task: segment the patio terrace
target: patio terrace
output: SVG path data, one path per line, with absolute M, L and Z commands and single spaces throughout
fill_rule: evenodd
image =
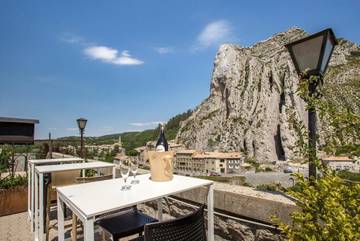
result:
M 275 228 L 271 224 L 270 216 L 276 214 L 284 220 L 288 220 L 289 214 L 296 208 L 292 201 L 281 195 L 258 191 L 251 188 L 220 183 L 215 183 L 214 191 L 215 221 L 215 240 L 250 240 L 255 241 L 274 240 L 278 240 L 278 236 Z M 30 230 L 30 223 L 28 220 L 26 212 L 0 217 L 0 241 L 15 241 L 19 240 L 24 241 L 30 241 L 34 240 L 34 235 Z M 181 216 L 192 210 L 191 204 L 203 202 L 204 197 L 205 187 L 182 193 L 163 202 L 164 219 Z M 156 205 L 153 201 L 148 203 L 139 205 L 140 209 L 153 216 L 156 216 Z M 70 240 L 71 220 L 67 220 L 65 224 L 66 237 Z M 49 235 L 51 241 L 58 241 L 56 228 L 52 228 Z M 49 225 L 56 226 L 56 209 L 54 209 L 51 215 L 53 219 Z M 103 240 L 101 231 L 97 228 L 95 238 L 95 240 Z M 82 229 L 78 227 L 78 240 L 82 240 Z

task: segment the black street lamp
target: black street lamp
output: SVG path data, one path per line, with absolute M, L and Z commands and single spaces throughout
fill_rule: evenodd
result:
M 81 158 L 84 158 L 84 144 L 83 137 L 85 126 L 86 128 L 87 119 L 83 118 L 79 118 L 78 120 L 77 118 L 78 129 L 79 127 L 81 138 L 80 136 L 81 145 L 80 150 Z
M 316 94 L 316 90 L 318 85 L 323 83 L 323 78 L 333 51 L 334 47 L 337 43 L 333 30 L 329 28 L 320 32 L 288 44 L 285 46 L 288 50 L 297 72 L 302 78 L 308 79 L 308 83 L 309 97 L 318 97 Z M 308 110 L 308 123 L 309 167 L 309 177 L 313 177 L 316 178 L 316 167 L 315 163 L 316 157 L 316 123 L 317 119 L 316 114 L 316 110 L 312 105 Z M 317 81 L 310 81 L 310 76 L 316 76 Z

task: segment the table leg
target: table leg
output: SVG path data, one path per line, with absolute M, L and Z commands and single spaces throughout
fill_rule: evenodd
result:
M 31 175 L 31 169 L 29 161 L 27 165 L 29 167 L 27 167 L 28 183 L 28 207 L 27 205 L 28 209 L 28 219 L 31 223 L 32 218 L 31 217 L 31 177 L 30 179 Z M 32 227 L 31 230 L 32 232 Z
M 94 241 L 94 219 L 88 219 L 83 222 L 84 228 L 84 241 Z
M 113 179 L 117 178 L 116 177 L 116 170 L 115 165 L 112 170 Z
M 33 164 L 31 164 L 31 219 L 32 223 L 31 227 L 33 232 L 34 230 L 34 208 L 35 192 L 35 177 L 36 179 L 35 170 L 35 165 Z
M 163 217 L 162 204 L 162 198 L 158 198 L 160 199 L 157 199 L 157 203 L 158 215 L 158 220 L 161 221 L 162 221 Z
M 58 240 L 60 241 L 64 241 L 64 235 L 65 237 L 64 228 L 64 206 L 63 202 L 59 196 L 58 194 L 57 197 L 57 208 L 58 226 Z
M 43 175 L 41 172 L 39 175 L 39 212 L 39 241 L 41 241 L 43 240 L 44 232 L 44 180 Z
M 35 227 L 35 231 L 34 236 L 35 234 L 35 240 L 39 240 L 38 225 L 39 221 L 38 210 L 38 195 L 39 191 L 38 190 L 38 177 L 36 173 L 33 177 L 35 179 L 34 182 L 34 186 L 33 186 L 35 190 L 34 190 L 35 192 L 33 198 L 34 196 L 33 204 L 35 204 L 35 206 L 32 210 L 33 214 L 34 214 L 33 219 L 34 217 L 35 221 L 33 224 Z
M 210 241 L 214 241 L 214 213 L 213 198 L 214 194 L 213 193 L 213 187 L 212 183 L 209 187 L 207 199 L 207 205 L 208 223 L 208 236 L 207 240 Z

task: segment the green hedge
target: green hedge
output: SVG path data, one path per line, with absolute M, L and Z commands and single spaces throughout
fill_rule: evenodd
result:
M 23 176 L 17 175 L 18 176 L 10 177 L 10 176 L 5 178 L 1 180 L 0 181 L 0 189 L 9 189 L 20 186 L 26 186 L 27 184 L 27 176 Z

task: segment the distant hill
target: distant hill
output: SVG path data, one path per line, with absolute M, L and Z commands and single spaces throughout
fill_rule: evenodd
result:
M 128 152 L 132 150 L 137 147 L 142 146 L 146 144 L 146 142 L 156 140 L 159 134 L 159 127 L 153 129 L 146 130 L 139 132 L 127 132 L 107 135 L 96 137 L 85 137 L 85 141 L 88 145 L 94 144 L 98 145 L 105 144 L 112 144 L 117 142 L 120 135 L 122 140 L 123 146 L 126 150 Z M 167 140 L 171 140 L 175 138 L 180 127 L 180 123 L 188 118 L 192 113 L 192 109 L 185 112 L 177 115 L 171 118 L 167 123 L 165 127 L 165 133 Z M 60 141 L 72 145 L 79 142 L 80 139 L 79 136 L 69 136 L 56 139 L 55 142 Z

